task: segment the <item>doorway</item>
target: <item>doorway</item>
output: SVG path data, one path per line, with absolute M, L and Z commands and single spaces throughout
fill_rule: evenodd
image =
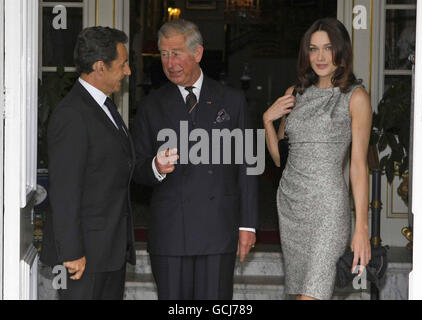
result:
M 266 109 L 296 81 L 296 61 L 301 37 L 314 21 L 323 17 L 337 17 L 337 1 L 327 0 L 286 0 L 278 1 L 266 0 L 260 1 L 259 8 L 253 6 L 244 8 L 240 11 L 226 8 L 226 1 L 205 1 L 200 5 L 195 2 L 182 0 L 170 1 L 142 0 L 131 0 L 130 50 L 132 70 L 129 125 L 133 121 L 140 99 L 167 81 L 161 67 L 160 55 L 157 46 L 157 33 L 160 26 L 173 17 L 168 7 L 179 9 L 180 18 L 192 21 L 198 25 L 205 42 L 205 52 L 201 65 L 205 74 L 218 81 L 244 91 L 249 107 L 249 113 L 255 129 L 262 129 L 262 116 Z M 281 173 L 266 153 L 266 170 L 259 180 L 260 217 L 258 235 L 258 242 L 272 244 L 279 243 L 277 211 L 275 197 Z M 151 189 L 132 184 L 132 197 L 137 241 L 144 241 L 148 223 L 148 209 Z

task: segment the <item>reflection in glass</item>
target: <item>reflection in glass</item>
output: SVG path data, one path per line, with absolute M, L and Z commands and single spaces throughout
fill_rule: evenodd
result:
M 387 4 L 392 4 L 396 5 L 401 4 L 412 4 L 416 5 L 416 0 L 387 0 Z
M 410 75 L 408 76 L 385 76 L 384 92 L 385 92 L 392 87 L 391 86 L 406 82 L 409 86 L 409 87 L 411 86 L 412 78 Z
M 62 29 L 56 30 L 53 26 L 53 21 L 56 16 L 57 15 L 52 13 L 53 7 L 43 7 L 43 66 L 64 66 L 69 67 L 74 66 L 73 57 L 73 52 L 77 36 L 83 27 L 83 8 L 67 8 L 67 29 Z
M 386 55 L 385 57 L 386 62 L 385 67 L 388 70 L 406 69 L 411 70 L 411 64 L 408 59 L 411 54 L 415 52 L 416 26 L 416 14 L 415 10 L 387 10 L 385 51 Z

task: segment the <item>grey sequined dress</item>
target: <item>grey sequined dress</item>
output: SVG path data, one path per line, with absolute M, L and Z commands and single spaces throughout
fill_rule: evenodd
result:
M 342 93 L 339 88 L 323 89 L 311 86 L 301 95 L 297 95 L 296 105 L 286 121 L 286 132 L 289 137 L 290 146 L 287 164 L 282 176 L 277 193 L 277 202 L 282 250 L 285 268 L 286 286 L 286 294 L 303 295 L 323 300 L 330 299 L 333 293 L 337 260 L 343 253 L 350 240 L 351 218 L 349 193 L 343 174 L 344 161 L 351 143 L 351 118 L 349 108 L 351 97 L 356 86 L 348 93 Z

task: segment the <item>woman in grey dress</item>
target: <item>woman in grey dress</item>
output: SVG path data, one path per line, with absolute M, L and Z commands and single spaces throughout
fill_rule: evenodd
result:
M 369 243 L 368 220 L 369 194 L 367 156 L 372 116 L 369 97 L 352 72 L 352 48 L 350 38 L 345 27 L 337 19 L 327 18 L 316 21 L 302 39 L 298 65 L 298 84 L 288 89 L 285 96 L 278 99 L 267 111 L 263 117 L 266 130 L 267 146 L 276 164 L 279 165 L 278 140 L 284 137 L 284 131 L 289 137 L 290 148 L 287 163 L 280 182 L 277 194 L 277 201 L 282 249 L 285 264 L 286 284 L 286 292 L 302 300 L 331 298 L 334 288 L 337 261 L 344 252 L 350 240 L 351 220 L 349 193 L 343 175 L 344 161 L 351 145 L 350 178 L 356 212 L 356 222 L 355 231 L 350 245 L 354 255 L 353 271 L 360 264 L 359 274 L 368 263 L 371 252 Z M 283 117 L 278 134 L 272 122 Z M 292 93 L 295 87 L 298 93 L 295 98 Z

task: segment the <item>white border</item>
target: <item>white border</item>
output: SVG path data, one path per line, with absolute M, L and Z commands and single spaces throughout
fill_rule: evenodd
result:
M 4 195 L 3 184 L 3 171 L 4 167 L 3 165 L 4 155 L 3 151 L 4 123 L 4 91 L 4 33 L 4 0 L 0 0 L 0 300 L 4 299 L 3 298 L 3 226 L 3 199 Z
M 422 167 L 420 164 L 422 160 L 422 146 L 420 142 L 422 139 L 422 2 L 418 0 L 417 7 L 416 54 L 415 96 L 414 118 L 413 155 L 413 171 L 412 192 L 414 196 L 422 193 Z M 422 197 L 413 197 L 412 202 L 412 211 L 414 215 L 413 230 L 413 269 L 409 276 L 409 298 L 412 300 L 422 300 L 422 294 L 422 265 Z

